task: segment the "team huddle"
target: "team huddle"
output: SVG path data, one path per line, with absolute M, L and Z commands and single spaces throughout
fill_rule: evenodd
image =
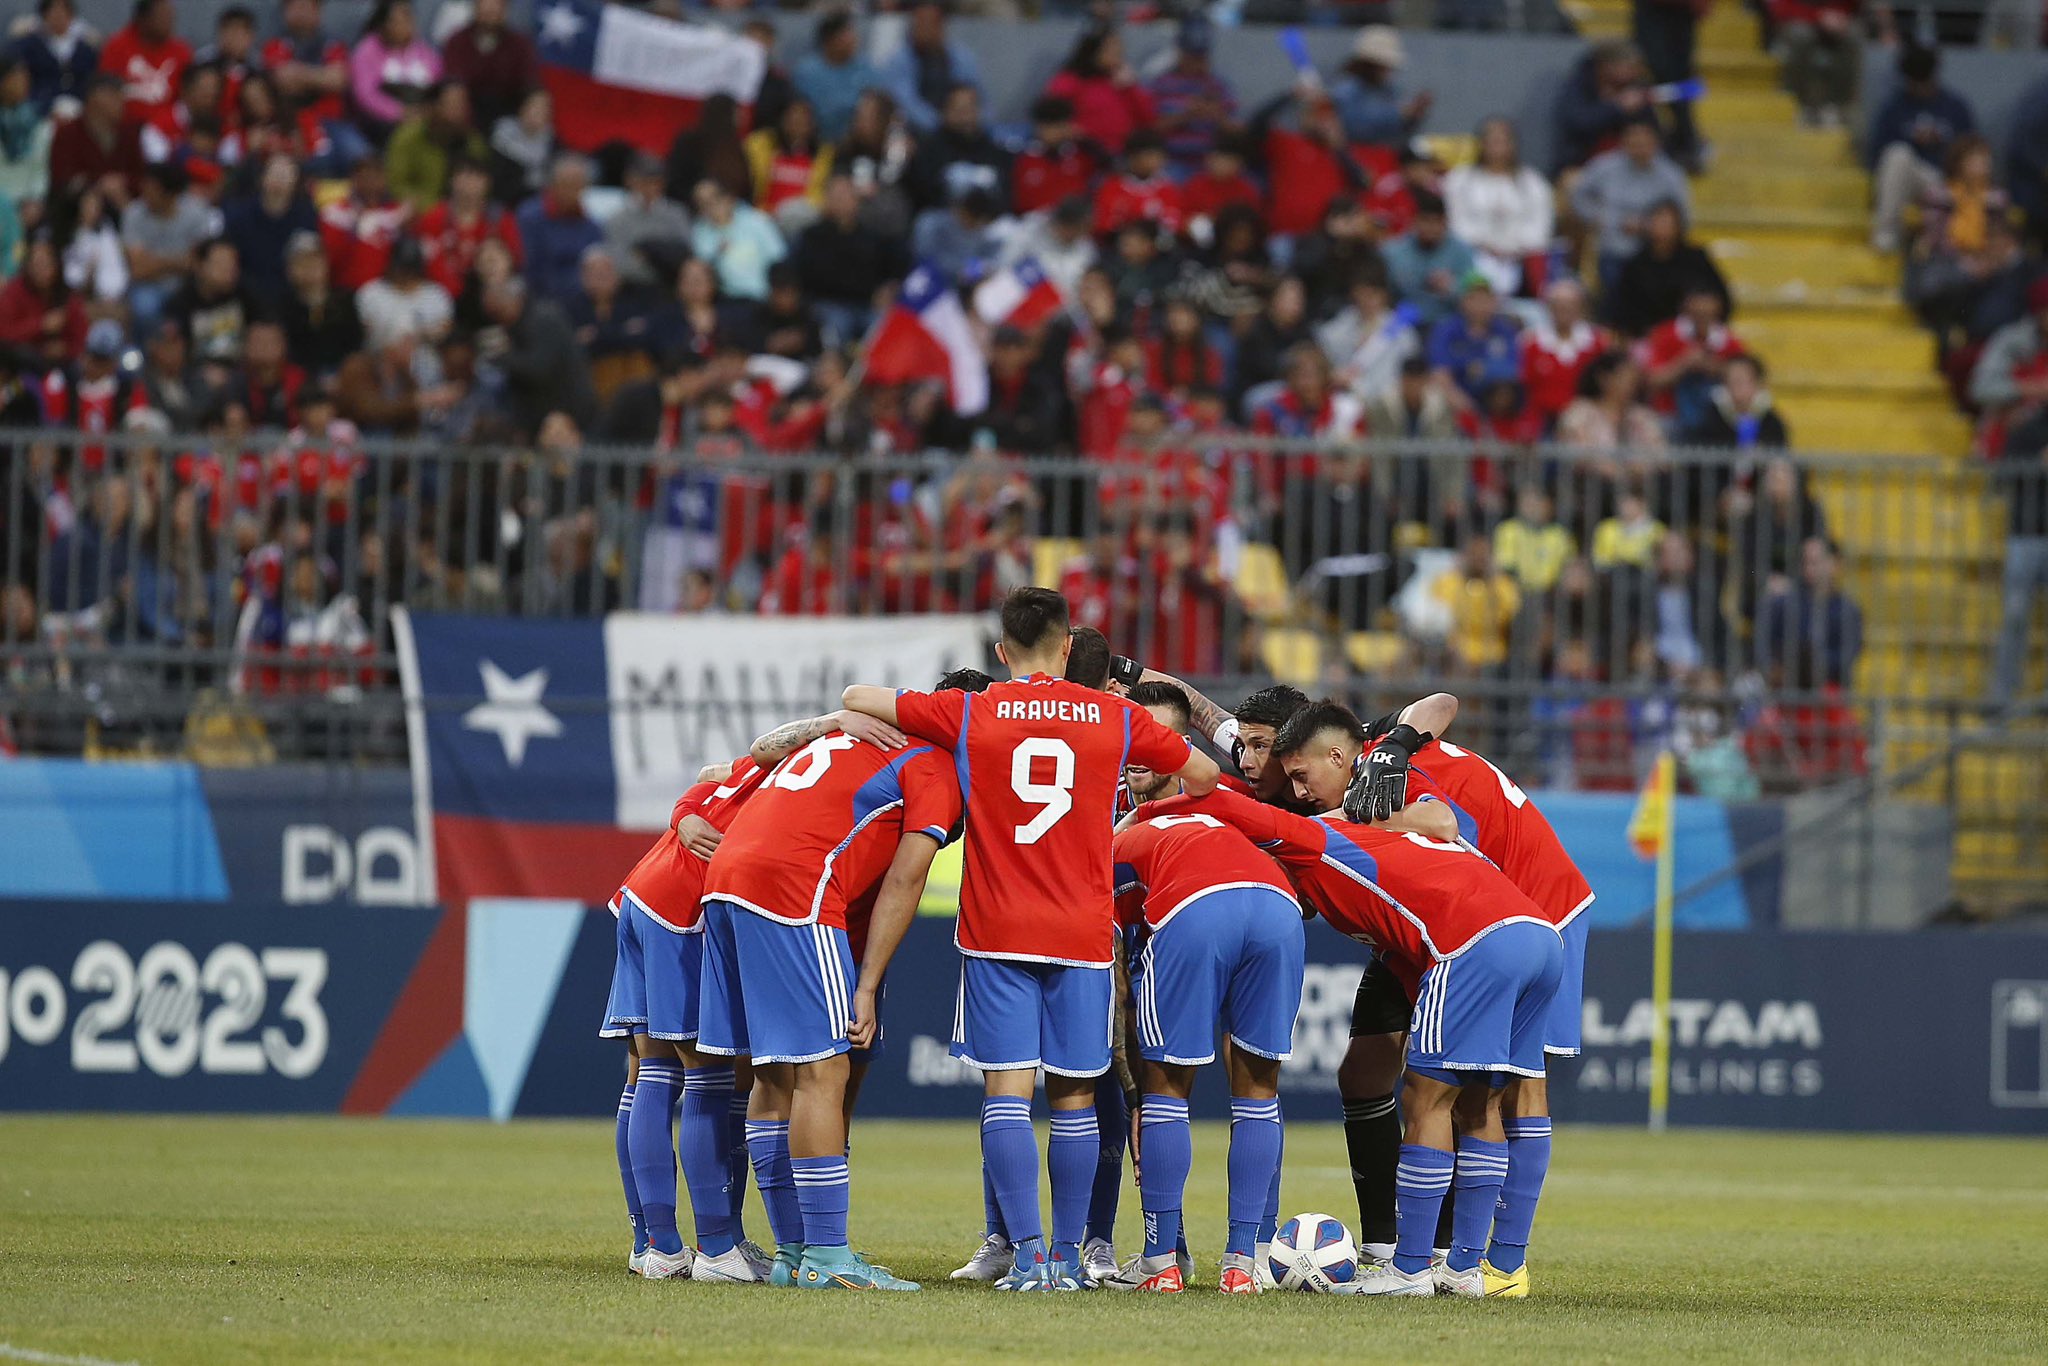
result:
M 1228 712 L 1179 682 L 1112 655 L 1099 633 L 1072 629 L 1060 594 L 1026 587 L 1003 603 L 998 654 L 1011 679 L 958 669 L 929 693 L 853 685 L 840 711 L 778 727 L 732 763 L 707 769 L 617 892 L 618 960 L 602 1033 L 630 1039 L 633 1063 L 619 1109 L 617 1157 L 636 1236 L 631 1268 L 649 1278 L 899 1291 L 918 1290 L 850 1245 L 848 1128 L 867 1061 L 880 1046 L 884 979 L 942 845 L 962 841 L 958 983 L 898 983 L 898 990 L 957 991 L 951 1054 L 982 1074 L 983 1243 L 954 1276 L 1011 1291 L 1183 1291 L 1194 1273 L 1181 1214 L 1193 1158 L 1188 1099 L 1198 1069 L 1221 1060 L 1229 1081 L 1228 1228 L 1218 1288 L 1252 1294 L 1273 1284 L 1284 1134 L 1278 1086 L 1303 988 L 1306 915 L 1377 949 L 1361 981 L 1339 1085 L 1360 1221 L 1356 1274 L 1320 1287 L 1373 1296 L 1527 1296 L 1527 1247 L 1551 1151 L 1544 1056 L 1577 1052 L 1588 886 L 1528 797 L 1487 760 L 1442 738 L 1457 701 L 1439 693 L 1367 726 L 1342 705 L 1267 687 Z M 1144 1250 L 1120 1264 L 1111 1241 L 1128 1142 L 1144 1214 Z M 1050 1229 L 1044 1220 L 1031 1105 L 1041 1074 L 1049 1107 Z M 750 1168 L 769 1221 L 772 1253 L 746 1234 L 740 1208 Z M 1227 777 L 1187 736 L 1198 729 L 1239 771 Z M 678 1153 L 696 1246 L 678 1230 Z

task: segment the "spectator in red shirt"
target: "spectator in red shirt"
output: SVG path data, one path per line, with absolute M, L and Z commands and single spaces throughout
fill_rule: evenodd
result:
M 1165 304 L 1160 333 L 1145 343 L 1148 385 L 1158 393 L 1184 399 L 1197 390 L 1219 389 L 1225 380 L 1222 354 L 1211 344 L 1205 331 L 1202 312 L 1190 298 L 1172 295 Z
M 1152 578 L 1154 594 L 1145 658 L 1154 668 L 1183 677 L 1212 675 L 1223 671 L 1223 622 L 1229 589 L 1198 535 L 1194 516 L 1179 510 L 1161 519 Z
M 833 507 L 827 503 L 814 510 L 807 528 L 792 532 L 791 543 L 766 576 L 759 605 L 762 615 L 803 616 L 828 616 L 847 611 L 847 586 Z
M 527 91 L 540 84 L 535 49 L 530 38 L 507 24 L 507 0 L 475 0 L 472 22 L 449 36 L 442 51 L 443 75 L 464 85 L 468 90 L 478 128 L 491 129 L 499 118 L 514 114 Z
M 1544 312 L 1540 319 L 1523 333 L 1523 372 L 1529 408 L 1547 431 L 1577 395 L 1581 376 L 1594 358 L 1612 345 L 1612 336 L 1589 321 L 1585 289 L 1575 280 L 1566 277 L 1551 284 L 1543 294 Z
M 513 215 L 489 199 L 490 173 L 482 162 L 465 159 L 452 164 L 448 199 L 424 212 L 413 230 L 423 249 L 428 277 L 446 289 L 452 297 L 460 295 L 481 244 L 488 238 L 503 242 L 517 263 L 521 255 L 521 239 Z
M 1181 199 L 1189 233 L 1198 245 L 1206 245 L 1212 234 L 1214 218 L 1230 206 L 1243 206 L 1262 213 L 1264 196 L 1257 184 L 1245 172 L 1245 148 L 1243 142 L 1233 136 L 1218 140 L 1205 154 L 1200 169 L 1181 186 Z
M 123 81 L 124 114 L 130 121 L 144 121 L 172 106 L 194 54 L 189 44 L 175 34 L 175 15 L 172 0 L 136 0 L 130 24 L 112 35 L 101 53 L 100 70 Z
M 1121 153 L 1129 136 L 1139 128 L 1152 126 L 1157 119 L 1153 100 L 1125 59 L 1120 35 L 1114 29 L 1098 28 L 1083 34 L 1060 71 L 1046 87 L 1046 95 L 1071 100 L 1078 129 L 1113 154 Z
M 1638 345 L 1637 363 L 1644 371 L 1653 406 L 1666 417 L 1675 417 L 1678 429 L 1687 429 L 1703 419 L 1710 407 L 1713 388 L 1722 381 L 1727 361 L 1745 351 L 1741 342 L 1724 324 L 1721 296 L 1703 286 L 1687 293 L 1679 316 L 1653 329 Z
M 1032 136 L 1011 164 L 1011 205 L 1019 216 L 1052 207 L 1073 196 L 1085 196 L 1103 159 L 1099 148 L 1081 138 L 1075 119 L 1075 109 L 1072 100 L 1049 96 L 1036 101 L 1031 108 Z
M 1322 86 L 1303 83 L 1290 92 L 1276 97 L 1255 114 L 1248 129 L 1248 142 L 1260 150 L 1267 179 L 1267 226 L 1274 235 L 1288 238 L 1313 232 L 1320 224 L 1329 202 L 1340 194 L 1358 187 L 1362 175 L 1350 154 L 1336 107 Z M 1292 109 L 1292 127 L 1281 120 Z
M 316 149 L 315 162 L 307 169 L 314 174 L 343 173 L 368 149 L 368 140 L 345 118 L 344 95 L 348 87 L 348 50 L 346 44 L 326 34 L 321 25 L 321 0 L 283 0 L 281 31 L 262 45 L 262 65 L 274 81 L 290 115 L 305 128 L 319 135 L 310 140 Z
M 137 192 L 144 163 L 139 126 L 123 121 L 123 87 L 118 78 L 100 73 L 88 83 L 79 116 L 59 123 L 52 138 L 49 166 L 51 206 L 66 215 L 75 209 L 78 198 L 89 188 L 97 187 L 110 206 L 124 208 Z
M 59 365 L 82 350 L 86 339 L 88 320 L 83 304 L 63 278 L 58 250 L 46 235 L 32 239 L 24 252 L 20 272 L 0 289 L 0 345 L 37 353 L 44 364 Z
M 142 142 L 145 159 L 154 162 L 170 159 L 176 149 L 189 141 L 195 129 L 205 127 L 223 128 L 223 74 L 220 68 L 203 64 L 187 66 L 181 77 L 176 100 L 148 111 L 142 119 Z
M 1069 602 L 1072 626 L 1092 626 L 1113 640 L 1128 640 L 1133 633 L 1139 605 L 1140 567 L 1128 553 L 1126 528 L 1119 522 L 1103 521 L 1089 539 L 1083 555 L 1067 564 L 1060 579 L 1060 590 Z
M 241 404 L 249 415 L 252 425 L 262 429 L 289 428 L 297 424 L 299 395 L 307 377 L 302 369 L 288 361 L 286 332 L 279 322 L 259 318 L 248 325 L 241 364 L 227 388 L 225 398 Z
M 1179 233 L 1184 218 L 1180 187 L 1166 174 L 1167 160 L 1164 140 L 1151 129 L 1139 129 L 1125 143 L 1122 172 L 1105 180 L 1095 198 L 1094 229 L 1099 236 L 1110 236 L 1132 221 L 1151 221 L 1167 233 Z
M 409 222 L 413 210 L 390 195 L 381 158 L 368 152 L 352 168 L 348 193 L 321 210 L 321 236 L 327 251 L 335 284 L 351 292 L 382 276 L 396 238 Z

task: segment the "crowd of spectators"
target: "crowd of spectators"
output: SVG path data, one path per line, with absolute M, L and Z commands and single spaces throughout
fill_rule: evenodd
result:
M 1084 36 L 1015 130 L 990 126 L 976 60 L 931 0 L 909 6 L 904 44 L 874 64 L 854 17 L 828 12 L 793 54 L 749 21 L 771 62 L 751 109 L 719 95 L 664 155 L 558 146 L 532 42 L 489 0 L 437 43 L 403 0 L 381 0 L 358 35 L 331 34 L 316 0 L 286 0 L 273 18 L 230 6 L 201 52 L 174 36 L 172 0 L 137 0 L 131 24 L 100 42 L 62 0 L 48 0 L 0 61 L 0 399 L 7 423 L 76 429 L 84 439 L 0 450 L 10 544 L 4 638 L 375 653 L 392 600 L 543 611 L 975 610 L 1037 572 L 1048 535 L 1077 542 L 1074 562 L 1053 567 L 1085 619 L 1180 674 L 1262 671 L 1260 620 L 1401 637 L 1404 660 L 1472 677 L 1621 682 L 1681 690 L 1744 670 L 1791 688 L 1846 687 L 1861 637 L 1821 518 L 1712 258 L 1688 238 L 1689 194 L 1633 44 L 1595 44 L 1557 105 L 1559 166 L 1529 166 L 1511 119 L 1487 119 L 1454 165 L 1416 133 L 1430 94 L 1408 86 L 1400 32 L 1368 24 L 1343 67 L 1248 106 L 1211 65 L 1208 21 L 1187 19 L 1158 69 L 1135 72 L 1113 27 Z M 956 413 L 946 383 L 878 383 L 862 347 L 919 264 L 952 280 L 987 360 L 987 406 Z M 975 284 L 1020 269 L 1052 281 L 1063 305 L 1025 326 L 974 316 Z M 391 461 L 361 454 L 365 437 L 514 451 L 489 460 Z M 247 667 L 235 681 L 252 688 L 353 686 L 350 668 L 295 675 Z M 1259 600 L 1242 570 L 1263 557 L 1283 564 L 1282 600 Z M 776 473 L 772 454 L 845 456 L 829 473 Z M 1344 442 L 1341 454 L 1279 454 L 1282 440 Z M 1672 459 L 1677 445 L 1736 452 L 1701 465 Z M 630 466 L 597 456 L 612 445 L 657 453 Z M 1058 474 L 1019 457 L 1076 457 Z

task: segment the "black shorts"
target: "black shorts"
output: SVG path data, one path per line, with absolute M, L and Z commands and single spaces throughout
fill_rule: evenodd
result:
M 1350 1038 L 1406 1033 L 1414 1007 L 1397 976 L 1377 955 L 1363 971 L 1355 999 L 1350 1028 Z

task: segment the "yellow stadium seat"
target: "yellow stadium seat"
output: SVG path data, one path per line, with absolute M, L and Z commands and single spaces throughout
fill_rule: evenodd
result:
M 1347 634 L 1344 651 L 1352 667 L 1361 673 L 1374 674 L 1395 671 L 1404 662 L 1407 652 L 1407 641 L 1397 631 L 1360 631 Z
M 1277 680 L 1310 688 L 1318 682 L 1322 668 L 1322 641 L 1316 633 L 1305 629 L 1283 628 L 1266 631 L 1262 643 L 1262 654 L 1269 670 Z
M 1236 591 L 1254 613 L 1263 617 L 1278 616 L 1286 610 L 1291 596 L 1287 571 L 1278 551 L 1268 544 L 1251 543 L 1242 548 L 1235 581 Z
M 1033 581 L 1038 586 L 1058 588 L 1068 563 L 1084 554 L 1084 543 L 1078 539 L 1049 537 L 1042 537 L 1036 541 L 1033 550 Z

